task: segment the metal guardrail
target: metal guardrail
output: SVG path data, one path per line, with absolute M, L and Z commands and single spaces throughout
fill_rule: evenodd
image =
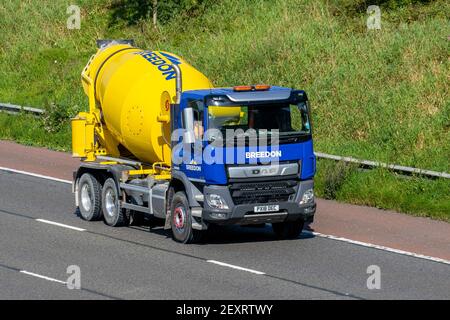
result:
M 8 103 L 0 103 L 0 111 L 5 112 L 11 114 L 18 114 L 22 112 L 34 114 L 34 115 L 39 116 L 45 113 L 45 111 L 41 109 L 30 107 L 15 105 Z
M 445 172 L 440 172 L 422 169 L 404 166 L 394 164 L 390 164 L 381 162 L 366 160 L 362 160 L 351 157 L 345 157 L 333 155 L 328 154 L 319 152 L 315 152 L 316 157 L 319 158 L 345 162 L 349 163 L 353 163 L 363 167 L 374 168 L 384 168 L 399 172 L 410 174 L 414 174 L 433 177 L 440 178 L 445 178 L 450 179 L 450 174 Z
M 444 172 L 440 172 L 404 166 L 368 160 L 363 160 L 351 157 L 346 157 L 328 154 L 320 152 L 315 152 L 316 157 L 318 158 L 357 164 L 359 166 L 369 168 L 384 168 L 398 172 L 409 174 L 414 174 L 436 178 L 443 178 L 450 179 L 450 173 Z M 45 113 L 45 111 L 41 109 L 29 107 L 24 107 L 7 103 L 0 103 L 0 110 L 12 114 L 18 114 L 22 112 L 30 113 L 39 116 Z

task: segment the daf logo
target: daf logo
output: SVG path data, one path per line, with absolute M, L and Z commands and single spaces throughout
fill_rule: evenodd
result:
M 254 169 L 250 172 L 252 172 L 252 175 L 261 175 L 265 176 L 272 175 L 276 175 L 278 171 L 279 170 L 275 167 L 271 168 L 268 168 Z

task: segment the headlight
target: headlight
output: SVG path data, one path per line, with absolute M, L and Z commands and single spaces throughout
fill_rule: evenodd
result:
M 215 194 L 209 194 L 206 196 L 206 200 L 208 204 L 211 208 L 218 209 L 229 209 L 229 208 L 222 196 Z
M 305 191 L 300 202 L 300 204 L 305 204 L 310 203 L 314 201 L 314 193 L 313 189 L 309 189 Z

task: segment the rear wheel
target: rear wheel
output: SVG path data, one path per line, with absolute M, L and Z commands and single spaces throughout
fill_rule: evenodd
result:
M 101 199 L 102 187 L 99 181 L 92 174 L 88 173 L 84 173 L 81 177 L 78 182 L 78 190 L 77 194 L 79 207 L 79 211 L 81 216 L 84 220 L 91 221 L 99 220 L 101 217 Z
M 303 220 L 299 220 L 297 221 L 293 221 L 277 223 L 272 223 L 272 228 L 275 234 L 278 239 L 297 239 L 300 234 L 302 230 L 304 225 L 304 221 Z
M 106 223 L 110 226 L 116 227 L 126 225 L 128 224 L 128 218 L 125 211 L 121 208 L 119 198 L 117 186 L 114 179 L 110 178 L 105 181 L 103 186 L 102 195 L 102 206 L 103 216 Z
M 186 194 L 182 191 L 180 191 L 175 193 L 172 199 L 171 206 L 171 224 L 172 236 L 175 241 L 187 244 L 188 243 L 192 243 L 200 241 L 202 233 L 198 230 L 194 230 L 192 227 L 192 219 L 191 212 Z

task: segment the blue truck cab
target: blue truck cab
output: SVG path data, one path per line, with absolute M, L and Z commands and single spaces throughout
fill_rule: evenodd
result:
M 178 103 L 172 107 L 172 131 L 179 129 L 184 132 L 172 141 L 172 178 L 168 201 L 172 214 L 171 222 L 175 240 L 186 242 L 186 237 L 193 239 L 197 231 L 207 229 L 210 224 L 222 225 L 229 224 L 246 225 L 271 223 L 276 235 L 280 238 L 296 238 L 305 224 L 313 221 L 316 208 L 313 177 L 317 166 L 313 146 L 310 109 L 306 92 L 289 88 L 259 85 L 186 91 L 182 92 Z M 177 193 L 185 193 L 186 199 L 173 199 Z M 192 220 L 192 230 L 185 230 L 186 224 L 187 220 Z

